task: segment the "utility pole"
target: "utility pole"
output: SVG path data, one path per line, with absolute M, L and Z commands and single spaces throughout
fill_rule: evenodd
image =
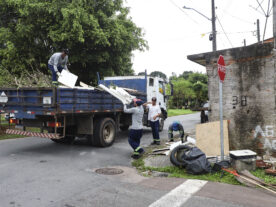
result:
M 276 49 L 276 0 L 273 0 L 273 30 L 274 44 L 274 49 Z
M 215 0 L 211 0 L 212 4 L 212 20 L 211 18 L 212 22 L 212 32 L 213 38 L 212 42 L 213 46 L 213 51 L 214 53 L 217 49 L 216 38 L 216 27 L 215 20 L 216 22 L 215 10 Z
M 224 159 L 224 139 L 223 128 L 224 130 L 223 123 L 223 87 L 222 82 L 219 78 L 219 102 L 220 120 L 220 136 L 221 154 L 221 161 L 225 160 Z M 216 22 L 215 9 L 215 0 L 211 0 L 212 6 L 212 25 L 213 43 L 213 52 L 216 52 L 217 48 L 216 39 L 216 27 L 215 20 Z
M 257 19 L 257 38 L 259 44 L 260 42 L 260 28 L 259 19 Z
M 246 39 L 243 40 L 244 46 L 246 46 Z
M 211 0 L 212 8 L 212 18 L 209 18 L 197 10 L 196 9 L 184 6 L 181 8 L 186 9 L 192 10 L 196 12 L 208 20 L 212 22 L 212 39 L 210 37 L 210 41 L 212 40 L 212 48 L 214 53 L 217 49 L 216 36 L 216 27 L 215 20 L 216 22 L 215 9 L 215 0 Z

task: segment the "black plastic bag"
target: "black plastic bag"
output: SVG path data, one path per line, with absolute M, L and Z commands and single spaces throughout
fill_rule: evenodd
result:
M 182 155 L 182 159 L 185 164 L 187 172 L 187 173 L 191 174 L 195 174 L 195 175 L 199 174 L 203 174 L 211 172 L 211 166 L 206 157 L 205 153 L 202 152 L 199 148 L 195 147 L 194 147 Z
M 203 174 L 211 172 L 211 166 L 206 157 L 205 153 L 202 152 L 199 148 L 180 145 L 174 149 L 173 150 L 170 158 L 173 164 L 179 167 L 185 167 L 187 171 L 187 173 L 196 175 L 199 174 Z M 177 154 L 181 151 L 183 152 L 184 149 L 185 151 L 180 158 Z

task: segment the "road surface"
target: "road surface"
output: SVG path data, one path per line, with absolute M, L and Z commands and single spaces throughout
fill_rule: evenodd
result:
M 131 166 L 131 161 L 130 156 L 132 151 L 127 142 L 127 132 L 120 132 L 118 138 L 112 147 L 106 148 L 96 148 L 87 146 L 85 142 L 81 140 L 77 141 L 72 145 L 67 145 L 57 144 L 47 139 L 35 138 L 29 138 L 0 141 L 0 207 L 90 207 L 131 206 L 135 207 L 152 206 L 181 206 L 190 207 L 216 206 L 220 207 L 257 206 L 275 207 L 276 202 L 276 198 L 259 190 L 238 186 L 193 180 L 188 180 L 173 178 L 156 178 L 142 177 Z M 166 122 L 166 129 L 171 120 L 180 120 L 186 129 L 193 128 L 195 124 L 199 123 L 199 113 L 195 114 L 170 118 Z M 97 168 L 112 167 L 122 169 L 125 173 L 117 175 L 102 175 L 95 172 Z M 145 130 L 143 138 L 142 145 L 147 146 L 151 141 L 151 135 L 150 130 Z M 161 136 L 163 139 L 167 138 L 167 132 L 165 129 Z

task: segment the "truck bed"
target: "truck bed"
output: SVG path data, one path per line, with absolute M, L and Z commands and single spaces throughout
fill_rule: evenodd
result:
M 110 112 L 115 112 L 123 110 L 123 106 L 121 102 L 117 99 L 105 91 L 101 91 L 97 89 L 93 90 L 87 89 L 73 88 L 75 89 L 67 88 L 63 88 L 58 88 L 0 88 L 0 94 L 5 93 L 8 99 L 7 103 L 0 102 L 0 113 L 16 113 L 16 118 L 23 119 L 34 119 L 38 115 L 47 115 L 83 113 Z M 146 101 L 146 94 L 138 92 L 129 93 L 135 96 L 145 101 Z

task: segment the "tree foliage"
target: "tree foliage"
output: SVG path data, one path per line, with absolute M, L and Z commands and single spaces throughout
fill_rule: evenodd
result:
M 148 46 L 143 37 L 142 30 L 135 25 L 129 16 L 128 18 L 129 10 L 123 6 L 123 0 L 0 0 L 0 63 L 4 69 L 8 71 L 13 75 L 19 77 L 26 71 L 39 70 L 46 74 L 49 73 L 47 66 L 47 62 L 52 53 L 59 51 L 63 48 L 69 48 L 70 52 L 69 60 L 71 64 L 70 70 L 80 76 L 81 80 L 89 83 L 96 78 L 96 72 L 100 72 L 101 75 L 117 75 L 132 74 L 131 52 L 137 49 L 142 50 Z
M 160 77 L 164 79 L 165 80 L 167 80 L 167 78 L 166 74 L 165 74 L 160 71 L 154 71 L 150 73 L 150 76 L 156 77 Z
M 145 72 L 140 72 L 139 71 L 138 76 L 144 76 L 145 74 Z
M 179 78 L 184 78 L 185 80 L 189 80 L 188 79 L 191 73 L 192 74 L 194 73 L 191 71 L 184 71 L 180 76 L 179 74 Z
M 191 71 L 186 72 L 188 73 L 184 73 L 177 77 L 175 73 L 170 79 L 172 83 L 174 88 L 174 92 L 172 97 L 170 98 L 169 103 L 169 107 L 172 108 L 179 108 L 188 107 L 192 108 L 194 107 L 198 107 L 208 100 L 207 74 L 195 73 Z

